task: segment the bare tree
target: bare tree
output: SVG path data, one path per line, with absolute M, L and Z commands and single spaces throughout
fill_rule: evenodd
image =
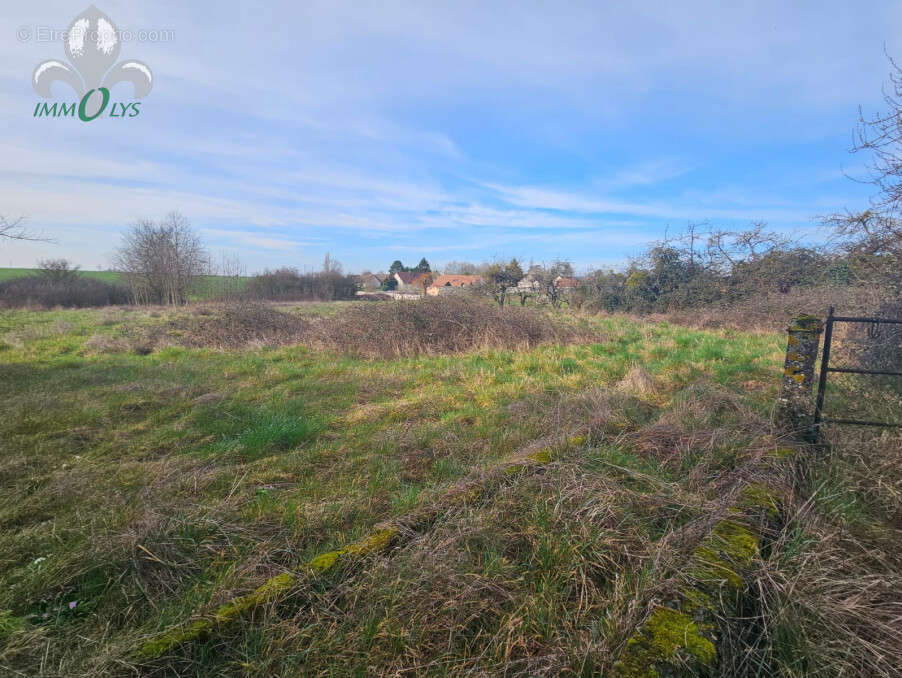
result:
M 530 268 L 530 275 L 537 284 L 538 292 L 554 307 L 558 307 L 564 299 L 565 292 L 559 283 L 559 278 L 573 276 L 573 267 L 568 261 L 557 260 L 548 266 L 534 266 Z
M 880 192 L 872 201 L 874 209 L 861 212 L 831 215 L 824 220 L 825 225 L 831 228 L 836 248 L 844 258 L 852 278 L 859 282 L 875 283 L 902 291 L 902 223 L 897 214 L 902 198 L 902 68 L 887 54 L 891 68 L 888 88 L 884 88 L 883 97 L 887 110 L 867 118 L 859 107 L 859 123 L 856 131 L 852 152 L 871 152 L 870 181 Z
M 721 272 L 728 272 L 743 264 L 753 263 L 770 254 L 793 247 L 795 243 L 792 239 L 769 230 L 765 222 L 754 222 L 744 231 L 730 231 L 715 229 L 708 231 L 706 256 L 708 260 L 707 264 L 711 269 Z
M 879 189 L 880 195 L 875 201 L 877 208 L 887 210 L 892 217 L 902 201 L 902 71 L 892 58 L 887 55 L 891 66 L 889 91 L 884 89 L 884 101 L 889 110 L 867 118 L 859 107 L 859 122 L 853 146 L 852 152 L 867 151 L 872 154 L 870 182 Z
M 478 274 L 478 267 L 474 264 L 470 262 L 448 261 L 442 268 L 442 272 L 445 274 L 460 274 L 473 275 Z
M 49 242 L 52 240 L 42 235 L 36 235 L 30 232 L 24 225 L 26 220 L 24 216 L 10 218 L 0 213 L 0 239 L 45 242 Z
M 148 219 L 137 222 L 123 237 L 123 243 L 116 256 L 115 263 L 117 269 L 123 273 L 130 288 L 135 303 L 157 303 L 174 305 L 186 303 L 191 289 L 197 279 L 208 271 L 208 255 L 186 218 L 177 212 L 173 212 L 158 223 Z
M 324 257 L 322 272 L 324 274 L 341 274 L 343 269 L 342 264 L 331 256 L 331 255 L 328 251 Z
M 824 224 L 832 229 L 833 245 L 848 267 L 852 281 L 886 286 L 902 294 L 902 220 L 872 211 L 861 212 L 833 215 L 824 219 Z

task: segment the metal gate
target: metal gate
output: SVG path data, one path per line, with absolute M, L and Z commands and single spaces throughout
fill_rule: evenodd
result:
M 814 417 L 814 427 L 824 424 L 841 424 L 886 427 L 902 427 L 902 319 L 851 317 L 835 316 L 831 306 L 826 322 Z

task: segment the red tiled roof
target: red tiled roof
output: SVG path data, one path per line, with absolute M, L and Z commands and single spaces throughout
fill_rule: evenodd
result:
M 435 287 L 460 287 L 475 284 L 481 281 L 481 277 L 477 275 L 466 275 L 462 274 L 456 275 L 451 274 L 449 275 L 442 275 L 435 279 L 432 286 Z

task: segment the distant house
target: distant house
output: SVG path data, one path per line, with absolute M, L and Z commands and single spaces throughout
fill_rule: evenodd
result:
M 364 291 L 371 292 L 381 290 L 383 283 L 388 276 L 386 274 L 372 273 L 368 273 L 358 276 L 357 280 L 358 288 Z
M 534 293 L 540 291 L 541 287 L 541 283 L 535 274 L 527 273 L 518 283 L 514 291 L 521 294 Z
M 574 289 L 579 287 L 580 281 L 578 278 L 565 276 L 558 276 L 555 280 L 555 286 L 559 289 Z
M 427 290 L 427 294 L 433 296 L 437 296 L 441 294 L 446 294 L 450 292 L 482 283 L 482 277 L 477 275 L 451 274 L 438 276 Z
M 416 271 L 400 271 L 393 274 L 394 277 L 397 283 L 396 290 L 400 292 L 417 291 L 414 282 L 416 278 L 422 274 Z

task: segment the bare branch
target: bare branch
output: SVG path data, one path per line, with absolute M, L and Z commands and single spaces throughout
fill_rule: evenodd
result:
M 42 235 L 36 235 L 32 233 L 26 228 L 24 224 L 26 220 L 24 216 L 20 216 L 15 218 L 9 218 L 0 213 L 0 239 L 42 242 L 54 242 L 51 238 L 46 237 Z

